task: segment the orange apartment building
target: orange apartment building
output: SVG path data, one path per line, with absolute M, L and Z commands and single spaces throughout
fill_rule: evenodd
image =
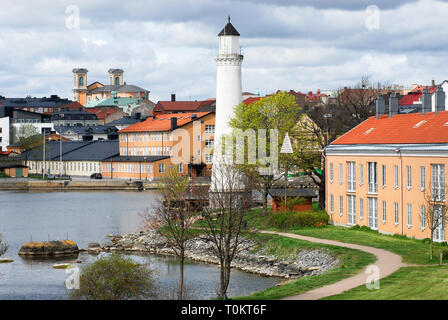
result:
M 159 177 L 171 169 L 176 169 L 178 173 L 194 177 L 211 176 L 212 156 L 214 142 L 215 112 L 199 112 L 197 113 L 183 113 L 155 115 L 119 131 L 119 155 L 102 162 L 102 175 L 106 178 L 147 179 L 151 180 Z
M 348 226 L 353 225 L 367 226 L 380 232 L 390 234 L 400 234 L 421 239 L 430 237 L 430 231 L 427 225 L 425 194 L 435 198 L 441 205 L 445 205 L 446 168 L 448 164 L 448 111 L 423 113 L 387 115 L 370 118 L 342 136 L 325 148 L 326 162 L 326 208 L 332 224 Z M 443 223 L 435 233 L 435 241 L 446 241 L 446 229 Z

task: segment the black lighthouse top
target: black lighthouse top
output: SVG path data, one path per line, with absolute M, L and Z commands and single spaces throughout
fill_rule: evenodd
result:
M 231 23 L 230 20 L 230 15 L 228 18 L 228 22 L 226 25 L 218 35 L 219 36 L 240 36 L 240 34 L 239 33 Z

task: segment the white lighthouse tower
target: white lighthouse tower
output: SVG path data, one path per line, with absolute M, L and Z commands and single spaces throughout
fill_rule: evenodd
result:
M 243 59 L 243 55 L 241 55 L 239 44 L 239 37 L 240 35 L 231 23 L 229 17 L 226 25 L 218 35 L 219 39 L 219 52 L 215 59 L 217 66 L 216 109 L 215 140 L 217 142 L 223 134 L 231 133 L 228 124 L 229 120 L 233 117 L 233 111 L 234 107 L 242 102 L 241 66 Z
M 231 129 L 229 125 L 229 120 L 233 117 L 234 111 L 234 107 L 242 102 L 242 93 L 241 66 L 243 59 L 243 55 L 241 55 L 239 44 L 239 38 L 240 34 L 230 22 L 230 17 L 228 17 L 228 22 L 218 35 L 219 41 L 219 49 L 218 54 L 215 59 L 217 66 L 216 108 L 214 143 L 213 167 L 211 191 L 219 191 L 216 189 L 228 189 L 229 187 L 222 186 L 216 187 L 222 180 L 222 168 L 221 164 L 232 162 L 226 152 L 222 153 L 224 145 L 222 143 L 222 138 L 226 135 L 231 133 Z

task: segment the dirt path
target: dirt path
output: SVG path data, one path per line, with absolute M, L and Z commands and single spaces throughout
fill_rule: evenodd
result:
M 372 272 L 366 273 L 367 268 L 370 266 L 378 266 L 380 279 L 384 278 L 401 268 L 401 267 L 408 266 L 402 262 L 402 257 L 392 252 L 381 249 L 360 245 L 342 242 L 299 235 L 295 234 L 271 231 L 257 230 L 261 233 L 274 234 L 297 239 L 318 243 L 355 249 L 370 253 L 376 256 L 377 259 L 375 263 L 368 266 L 361 272 L 355 275 L 332 284 L 328 285 L 297 295 L 284 298 L 286 300 L 317 300 L 329 296 L 339 294 L 345 291 L 365 284 L 368 277 L 371 277 Z

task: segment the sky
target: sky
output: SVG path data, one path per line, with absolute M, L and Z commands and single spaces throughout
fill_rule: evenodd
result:
M 445 24 L 448 13 L 448 0 L 313 0 L 120 0 L 64 0 L 14 1 L 0 0 L 0 94 L 7 97 L 46 96 L 53 94 L 73 99 L 73 68 L 88 68 L 88 84 L 97 81 L 108 84 L 108 68 L 120 68 L 124 70 L 124 81 L 148 89 L 152 101 L 169 100 L 171 93 L 176 93 L 177 100 L 198 100 L 215 97 L 216 87 L 216 67 L 214 59 L 217 52 L 218 40 L 217 35 L 227 22 L 227 15 L 231 16 L 232 23 L 241 35 L 240 42 L 244 56 L 242 68 L 243 91 L 259 92 L 263 95 L 280 90 L 310 91 L 331 90 L 353 85 L 364 76 L 369 76 L 372 81 L 409 86 L 414 83 L 429 84 L 433 78 L 438 83 L 448 78 L 448 29 Z

